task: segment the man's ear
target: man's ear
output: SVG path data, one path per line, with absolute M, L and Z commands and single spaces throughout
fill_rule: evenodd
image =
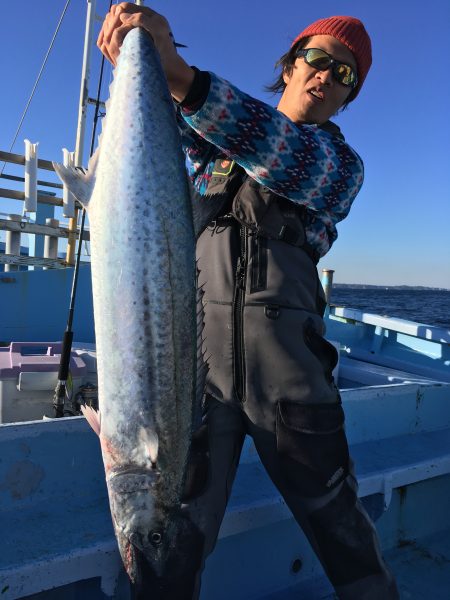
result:
M 292 71 L 292 66 L 289 68 L 285 68 L 283 71 L 283 75 L 282 75 L 284 83 L 287 85 L 289 82 L 291 77 Z

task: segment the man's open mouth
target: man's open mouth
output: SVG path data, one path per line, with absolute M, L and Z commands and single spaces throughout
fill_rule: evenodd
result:
M 320 101 L 324 101 L 325 98 L 323 92 L 319 91 L 321 90 L 312 89 L 307 91 L 309 92 L 308 93 L 318 100 Z

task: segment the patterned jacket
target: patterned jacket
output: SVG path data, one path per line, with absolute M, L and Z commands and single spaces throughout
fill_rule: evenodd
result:
M 244 93 L 228 82 L 213 74 L 197 71 L 196 80 L 202 79 L 201 92 L 195 91 L 195 102 L 191 93 L 180 105 L 178 122 L 182 134 L 183 148 L 188 160 L 190 177 L 194 186 L 201 194 L 205 194 L 215 160 L 219 153 L 225 154 L 245 169 L 247 174 L 276 193 L 306 208 L 305 225 L 307 240 L 321 257 L 326 254 L 337 237 L 336 224 L 347 216 L 354 200 L 362 185 L 363 179 L 363 165 L 361 157 L 340 137 L 315 125 L 296 126 L 290 119 L 274 108 Z

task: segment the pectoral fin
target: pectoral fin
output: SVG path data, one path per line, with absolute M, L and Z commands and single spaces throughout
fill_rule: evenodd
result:
M 94 431 L 99 437 L 101 428 L 101 417 L 100 412 L 95 410 L 91 406 L 81 405 L 81 411 L 90 425 Z

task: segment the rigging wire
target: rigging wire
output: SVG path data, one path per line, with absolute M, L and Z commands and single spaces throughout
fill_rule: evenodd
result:
M 10 154 L 16 141 L 22 125 L 25 118 L 34 95 L 52 49 L 63 20 L 71 0 L 67 0 L 61 15 L 49 47 L 45 56 L 41 67 L 26 105 L 18 126 L 16 130 L 14 138 L 9 149 Z M 0 175 L 2 175 L 6 164 L 6 160 L 3 165 L 1 170 Z

